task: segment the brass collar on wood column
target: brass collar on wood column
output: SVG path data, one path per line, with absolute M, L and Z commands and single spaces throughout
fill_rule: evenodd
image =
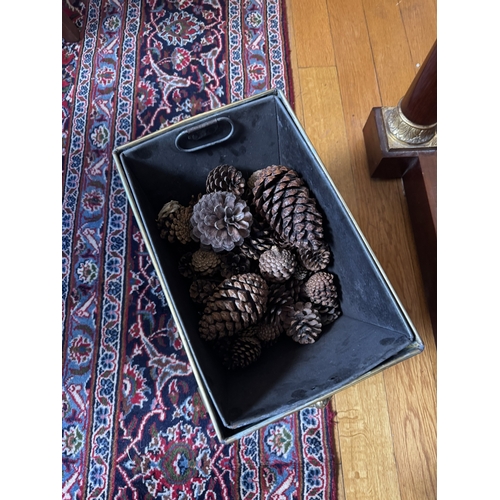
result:
M 382 107 L 383 120 L 389 148 L 389 150 L 398 149 L 407 149 L 427 147 L 433 148 L 437 147 L 437 123 L 427 126 L 418 125 L 412 122 L 404 115 L 401 109 L 401 99 L 396 107 Z

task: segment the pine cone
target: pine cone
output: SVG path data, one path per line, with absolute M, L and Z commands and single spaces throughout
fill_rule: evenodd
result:
M 342 315 L 342 313 L 339 302 L 332 306 L 317 306 L 318 313 L 320 316 L 320 320 L 323 326 L 333 323 L 337 319 Z
M 331 255 L 329 246 L 325 243 L 320 245 L 317 249 L 314 249 L 302 247 L 297 249 L 297 253 L 300 261 L 303 266 L 307 269 L 314 272 L 319 271 L 325 269 L 328 265 L 330 261 Z
M 304 267 L 300 260 L 299 258 L 297 262 L 296 268 L 293 274 L 293 278 L 298 281 L 302 281 L 306 280 L 311 274 L 311 270 L 310 272 L 306 267 Z
M 321 271 L 314 274 L 304 283 L 303 290 L 304 294 L 312 303 L 324 306 L 331 307 L 338 303 L 338 295 L 335 283 L 335 276 L 330 273 Z
M 225 354 L 223 363 L 229 370 L 240 368 L 244 368 L 255 362 L 260 357 L 262 349 L 260 341 L 255 337 L 237 337 L 230 345 Z
M 193 208 L 193 214 L 191 219 L 192 231 L 192 236 L 194 240 L 206 245 L 211 245 L 214 251 L 219 252 L 224 250 L 231 251 L 236 245 L 241 245 L 243 241 L 250 233 L 250 229 L 252 222 L 252 215 L 245 201 L 240 199 L 230 192 L 215 192 L 204 195 Z
M 212 251 L 206 251 L 200 249 L 192 254 L 191 262 L 191 266 L 194 272 L 204 276 L 210 276 L 214 274 L 219 268 L 221 262 L 220 258 L 217 254 Z
M 307 344 L 314 343 L 321 333 L 322 326 L 317 309 L 309 302 L 299 302 L 295 304 L 295 312 L 290 327 L 286 333 L 295 341 L 302 344 Z
M 274 231 L 270 228 L 267 222 L 259 220 L 258 218 L 254 217 L 252 226 L 250 230 L 250 235 L 243 242 L 239 248 L 241 252 L 249 258 L 258 261 L 262 253 L 272 248 L 272 246 L 276 245 L 276 240 Z
M 271 249 L 262 253 L 259 259 L 259 268 L 262 275 L 266 280 L 273 282 L 282 282 L 288 280 L 292 275 L 295 270 L 296 263 L 296 259 L 293 253 L 286 249 L 280 250 L 277 246 L 273 246 Z
M 223 278 L 229 278 L 234 275 L 238 274 L 242 274 L 246 273 L 250 271 L 250 260 L 243 254 L 239 254 L 231 252 L 221 256 L 221 265 L 220 272 Z
M 218 338 L 232 335 L 259 321 L 265 312 L 268 292 L 268 285 L 262 277 L 254 273 L 246 273 L 231 277 L 219 284 L 212 295 L 208 298 L 204 312 L 199 324 L 200 337 L 205 340 L 213 340 Z
M 280 335 L 280 331 L 277 325 L 271 324 L 267 324 L 261 322 L 255 325 L 252 325 L 244 330 L 238 334 L 241 337 L 255 337 L 259 339 L 263 345 L 269 346 L 273 344 L 278 339 Z
M 189 291 L 190 296 L 193 301 L 198 304 L 205 304 L 208 299 L 214 291 L 217 285 L 215 282 L 209 280 L 203 279 L 196 279 L 191 285 Z
M 234 167 L 229 165 L 219 165 L 210 171 L 206 180 L 206 192 L 210 193 L 218 191 L 233 192 L 236 196 L 241 197 L 245 190 L 245 181 L 241 172 Z
M 165 222 L 165 226 L 168 232 L 167 236 L 169 243 L 179 242 L 182 244 L 186 244 L 191 241 L 191 228 L 190 221 L 192 214 L 192 207 L 181 207 L 171 214 Z
M 181 204 L 175 200 L 171 200 L 164 205 L 158 214 L 156 221 L 158 229 L 160 230 L 160 237 L 164 239 L 168 238 L 168 228 L 164 226 L 170 215 L 180 208 L 181 208 Z
M 269 288 L 266 313 L 263 320 L 265 324 L 277 326 L 279 333 L 285 332 L 290 328 L 291 320 L 295 312 L 294 308 L 295 298 L 293 283 L 288 282 L 281 284 L 272 284 Z
M 295 171 L 285 166 L 272 165 L 258 171 L 253 189 L 253 198 L 257 213 L 265 218 L 273 229 L 283 238 L 288 241 L 294 246 L 315 249 L 319 247 L 323 239 L 323 222 L 322 217 L 317 208 L 315 199 L 311 197 L 310 193 L 304 182 Z

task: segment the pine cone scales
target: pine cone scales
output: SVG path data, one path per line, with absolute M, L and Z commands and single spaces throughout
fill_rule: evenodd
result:
M 216 287 L 216 283 L 205 279 L 199 279 L 194 281 L 193 281 L 190 287 L 189 292 L 191 298 L 195 303 L 202 304 L 206 303 L 206 302 L 213 292 Z
M 225 352 L 223 364 L 229 369 L 244 368 L 256 361 L 261 354 L 261 342 L 255 337 L 237 337 Z
M 240 199 L 232 193 L 220 191 L 204 195 L 193 208 L 193 214 L 191 218 L 192 232 L 193 239 L 205 245 L 210 245 L 216 252 L 233 250 L 235 246 L 242 244 L 244 239 L 249 235 L 252 222 L 252 215 L 249 208 L 244 200 Z
M 279 235 L 287 240 L 294 246 L 315 249 L 319 247 L 323 237 L 323 224 L 322 217 L 316 207 L 316 201 L 311 196 L 308 188 L 296 172 L 284 166 L 271 165 L 259 171 L 254 181 L 253 192 L 254 203 L 258 214 L 266 219 L 270 225 Z
M 220 191 L 233 192 L 236 196 L 241 197 L 245 190 L 245 181 L 243 177 L 243 174 L 234 167 L 229 165 L 219 165 L 209 172 L 206 181 L 206 192 L 209 193 Z
M 243 254 L 239 254 L 231 252 L 221 257 L 221 265 L 220 271 L 223 278 L 229 278 L 234 275 L 238 274 L 242 274 L 246 273 L 250 271 L 250 260 Z
M 296 264 L 296 260 L 294 254 L 290 251 L 286 249 L 280 250 L 277 246 L 273 246 L 271 249 L 262 253 L 259 259 L 259 268 L 262 275 L 266 280 L 274 282 L 282 282 L 288 280 L 292 275 L 295 270 Z
M 300 262 L 307 270 L 317 272 L 315 271 L 320 271 L 326 268 L 330 262 L 331 256 L 330 249 L 327 244 L 321 244 L 318 248 L 314 249 L 304 247 L 298 248 L 297 252 Z
M 287 331 L 290 326 L 291 320 L 295 312 L 294 307 L 295 300 L 294 287 L 288 283 L 286 284 L 274 284 L 269 288 L 269 292 L 266 312 L 264 318 L 264 323 L 271 325 L 275 325 L 280 333 Z
M 314 343 L 321 334 L 322 326 L 317 309 L 309 302 L 304 303 L 300 302 L 295 304 L 295 313 L 292 319 L 290 327 L 287 332 L 287 335 L 291 336 L 294 341 L 303 344 L 307 344 Z
M 200 249 L 192 254 L 191 262 L 191 266 L 194 272 L 205 276 L 209 276 L 214 274 L 218 269 L 221 261 L 219 256 L 215 253 L 211 251 L 206 251 Z
M 335 277 L 333 274 L 326 272 L 317 272 L 310 277 L 304 284 L 303 291 L 311 302 L 324 306 L 331 307 L 337 304 L 338 293 L 335 284 Z
M 246 273 L 231 277 L 219 284 L 212 295 L 208 298 L 204 312 L 199 324 L 200 337 L 205 340 L 213 340 L 218 338 L 232 335 L 259 321 L 262 317 L 265 311 L 268 293 L 268 287 L 266 281 L 256 273 Z

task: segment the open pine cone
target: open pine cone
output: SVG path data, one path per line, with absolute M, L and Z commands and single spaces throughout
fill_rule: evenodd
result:
M 230 192 L 220 191 L 203 195 L 193 208 L 193 214 L 191 220 L 193 239 L 205 245 L 210 245 L 215 252 L 230 251 L 242 244 L 244 239 L 250 234 L 250 228 L 252 224 L 252 215 L 245 201 Z
M 293 340 L 302 344 L 307 344 L 314 343 L 320 335 L 322 330 L 322 325 L 318 311 L 310 302 L 299 302 L 295 304 L 295 313 L 291 321 L 290 327 L 287 332 L 287 335 L 292 337 Z

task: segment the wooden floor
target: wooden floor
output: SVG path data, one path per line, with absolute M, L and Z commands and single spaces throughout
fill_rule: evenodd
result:
M 401 181 L 376 181 L 369 178 L 362 130 L 372 107 L 396 105 L 404 94 L 437 37 L 435 0 L 286 0 L 290 39 L 296 114 L 367 239 L 426 346 L 423 353 L 335 395 L 333 405 L 337 413 L 335 446 L 339 463 L 338 490 L 340 500 L 423 500 L 436 498 L 437 455 L 436 448 L 436 349 L 406 203 Z

